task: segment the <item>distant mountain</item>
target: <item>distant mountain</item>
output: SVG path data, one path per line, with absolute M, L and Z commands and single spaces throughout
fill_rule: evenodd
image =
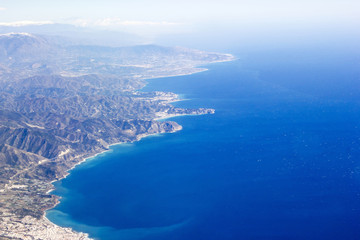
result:
M 150 41 L 134 34 L 124 32 L 103 30 L 85 27 L 76 26 L 69 24 L 53 24 L 30 25 L 22 26 L 0 26 L 0 34 L 12 32 L 24 32 L 33 34 L 38 35 L 44 35 L 48 38 L 53 42 L 57 42 L 66 43 L 69 45 L 77 44 L 84 45 L 99 45 L 116 47 L 137 45 L 140 44 L 146 44 Z

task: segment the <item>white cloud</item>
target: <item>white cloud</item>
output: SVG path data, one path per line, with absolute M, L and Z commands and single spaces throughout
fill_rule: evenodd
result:
M 17 27 L 32 25 L 39 25 L 52 24 L 55 22 L 49 21 L 17 21 L 15 22 L 0 22 L 0 26 Z
M 6 10 L 6 8 L 0 7 L 0 11 Z

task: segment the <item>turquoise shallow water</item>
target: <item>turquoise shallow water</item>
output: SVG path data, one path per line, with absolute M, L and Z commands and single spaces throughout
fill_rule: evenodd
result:
M 49 219 L 59 225 L 72 227 L 79 231 L 89 232 L 92 237 L 103 239 L 188 239 L 360 239 L 360 85 L 359 57 L 353 53 L 332 53 L 313 50 L 306 52 L 268 52 L 242 57 L 237 61 L 209 65 L 209 71 L 187 76 L 151 80 L 142 91 L 170 91 L 182 94 L 189 100 L 174 104 L 183 107 L 209 107 L 217 109 L 215 115 L 177 117 L 172 119 L 183 125 L 183 130 L 172 134 L 163 134 L 145 138 L 138 142 L 113 146 L 109 152 L 101 154 L 74 169 L 67 178 L 55 183 L 56 189 L 54 193 L 63 197 L 59 205 L 46 213 Z

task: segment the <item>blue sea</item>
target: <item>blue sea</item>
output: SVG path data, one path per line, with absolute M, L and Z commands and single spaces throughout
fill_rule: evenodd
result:
M 286 240 L 299 239 L 313 240 L 342 239 L 353 240 L 360 239 L 360 55 L 351 51 L 313 48 L 299 49 L 277 49 L 244 53 L 234 51 L 237 61 L 210 64 L 207 71 L 192 75 L 149 80 L 149 84 L 142 91 L 169 91 L 181 94 L 185 100 L 173 104 L 177 106 L 191 108 L 205 107 L 217 109 L 214 115 L 176 117 L 168 120 L 176 121 L 183 126 L 183 130 L 175 133 L 151 136 L 136 142 L 112 146 L 110 151 L 92 158 L 75 168 L 67 178 L 55 183 L 56 189 L 53 193 L 62 196 L 61 203 L 47 213 L 47 217 L 56 224 L 87 232 L 94 238 L 108 240 L 263 240 L 267 239 Z

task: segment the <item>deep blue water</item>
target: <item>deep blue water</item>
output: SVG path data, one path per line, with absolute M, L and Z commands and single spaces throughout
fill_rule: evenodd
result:
M 177 117 L 172 119 L 184 127 L 180 132 L 149 137 L 135 143 L 112 146 L 112 151 L 100 155 L 75 168 L 67 178 L 55 184 L 57 188 L 54 193 L 63 196 L 61 202 L 55 209 L 48 211 L 47 217 L 57 224 L 88 232 L 99 239 L 170 240 L 307 239 L 360 239 L 360 56 L 354 53 L 343 51 L 332 52 L 316 49 L 257 52 L 240 55 L 238 61 L 208 65 L 209 71 L 189 76 L 155 79 L 142 91 L 170 91 L 182 94 L 190 100 L 174 103 L 182 107 L 209 107 L 217 109 L 215 115 Z

